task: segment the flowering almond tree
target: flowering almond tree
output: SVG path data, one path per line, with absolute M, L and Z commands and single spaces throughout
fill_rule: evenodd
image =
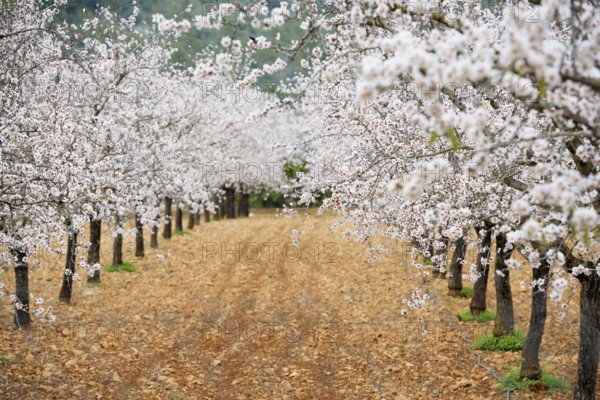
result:
M 356 222 L 353 236 L 362 241 L 379 232 L 417 244 L 425 252 L 431 244 L 439 245 L 436 227 L 452 241 L 471 240 L 467 230 L 491 223 L 497 243 L 495 282 L 500 310 L 496 334 L 511 332 L 513 322 L 508 271 L 521 266 L 509 258 L 514 249 L 526 254 L 533 268 L 531 325 L 524 351 L 523 377 L 540 377 L 537 353 L 543 332 L 546 312 L 546 287 L 552 300 L 558 302 L 569 282 L 581 282 L 581 326 L 579 366 L 574 395 L 578 400 L 594 398 L 600 335 L 598 320 L 600 305 L 598 262 L 599 155 L 598 144 L 600 133 L 598 34 L 600 13 L 593 2 L 563 3 L 548 1 L 535 8 L 523 3 L 488 9 L 474 2 L 457 11 L 444 2 L 419 3 L 354 1 L 350 4 L 335 1 L 336 14 L 315 14 L 304 25 L 317 27 L 325 41 L 306 63 L 311 82 L 319 82 L 321 90 L 337 102 L 323 108 L 324 128 L 316 133 L 315 140 L 334 140 L 335 146 L 317 146 L 312 168 L 321 167 L 319 179 L 308 179 L 305 188 L 319 190 L 326 187 L 334 193 L 324 206 L 340 211 L 344 219 Z M 302 199 L 311 201 L 311 191 Z
M 575 398 L 593 398 L 600 337 L 597 320 L 600 296 L 596 288 L 598 209 L 598 114 L 598 9 L 591 1 L 565 5 L 550 1 L 533 8 L 526 3 L 486 8 L 477 3 L 467 3 L 461 8 L 447 2 L 325 2 L 330 8 L 308 7 L 312 13 L 297 13 L 307 34 L 286 50 L 291 58 L 312 45 L 310 53 L 302 63 L 308 73 L 297 81 L 295 92 L 304 93 L 317 82 L 322 96 L 333 101 L 310 108 L 320 112 L 325 126 L 315 133 L 316 148 L 311 169 L 320 173 L 303 181 L 305 192 L 300 198 L 308 203 L 315 198 L 315 191 L 331 190 L 332 196 L 323 205 L 342 213 L 342 222 L 353 221 L 357 229 L 349 233 L 361 242 L 381 232 L 416 245 L 416 250 L 428 256 L 448 240 L 460 243 L 472 241 L 469 230 L 475 228 L 484 236 L 487 228 L 497 240 L 495 281 L 498 309 L 495 334 L 512 333 L 514 322 L 508 273 L 521 265 L 509 258 L 515 249 L 523 253 L 533 267 L 531 327 L 524 351 L 523 377 L 536 378 L 541 374 L 537 354 L 543 332 L 546 312 L 546 287 L 551 287 L 550 299 L 559 301 L 569 274 L 582 283 L 581 347 Z M 211 13 L 197 17 L 193 25 L 200 29 L 239 25 L 249 20 L 254 29 L 275 29 L 290 18 L 285 5 L 266 7 L 261 1 L 257 7 L 222 4 Z M 449 289 L 459 291 L 462 260 L 455 253 Z M 481 256 L 471 274 L 476 280 L 490 260 Z M 483 252 L 491 245 L 482 239 Z M 248 74 L 249 81 L 262 73 Z M 223 46 L 233 45 L 227 37 Z

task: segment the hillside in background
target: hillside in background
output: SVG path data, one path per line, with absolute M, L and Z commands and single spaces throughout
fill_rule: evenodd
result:
M 91 15 L 100 7 L 108 7 L 124 18 L 131 16 L 135 5 L 139 10 L 139 15 L 137 21 L 138 26 L 151 23 L 153 14 L 163 14 L 167 19 L 175 16 L 192 21 L 196 15 L 205 14 L 215 5 L 223 2 L 216 2 L 181 0 L 142 0 L 136 2 L 132 0 L 69 0 L 63 8 L 62 19 L 70 24 L 77 24 L 81 22 L 86 14 Z M 227 36 L 246 42 L 252 37 L 263 36 L 272 41 L 279 32 L 281 38 L 279 43 L 284 46 L 289 46 L 292 40 L 301 38 L 305 32 L 300 28 L 299 23 L 289 23 L 280 28 L 269 31 L 259 30 L 246 27 L 242 29 L 226 28 L 219 30 L 201 30 L 193 29 L 181 36 L 172 46 L 178 50 L 173 56 L 173 62 L 182 68 L 193 67 L 198 54 L 211 46 L 219 47 L 221 38 Z M 275 74 L 264 77 L 260 83 L 262 88 L 267 91 L 273 91 L 273 83 L 282 80 L 302 71 L 300 63 L 304 53 L 300 52 L 294 59 L 285 59 L 288 63 L 287 68 Z M 285 58 L 272 50 L 265 50 L 256 54 L 255 63 L 259 67 L 265 64 L 272 64 L 278 57 Z M 185 12 L 187 5 L 192 5 L 191 12 Z

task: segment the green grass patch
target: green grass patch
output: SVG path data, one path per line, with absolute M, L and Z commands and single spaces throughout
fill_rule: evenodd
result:
M 465 286 L 461 289 L 461 297 L 466 298 L 472 298 L 473 294 L 473 288 Z
M 105 267 L 105 271 L 108 272 L 124 272 L 122 271 L 129 272 L 136 272 L 137 270 L 134 264 L 129 262 L 124 262 L 123 264 L 119 265 L 112 265 Z
M 10 358 L 2 356 L 0 356 L 0 363 L 14 363 L 19 362 L 19 359 L 15 358 Z
M 184 236 L 189 235 L 192 233 L 185 231 L 175 231 L 174 230 L 173 235 L 178 236 Z
M 472 315 L 469 309 L 465 309 L 458 314 L 458 320 L 465 322 L 470 322 L 474 321 L 482 323 L 490 322 L 495 320 L 496 314 L 490 311 L 486 310 L 482 312 L 476 317 Z
M 541 376 L 539 380 L 533 380 L 527 379 L 519 380 L 520 371 L 519 368 L 512 368 L 507 375 L 502 378 L 500 382 L 500 389 L 504 391 L 509 390 L 527 390 L 532 385 L 539 382 L 545 384 L 548 390 L 570 390 L 570 385 L 568 381 L 562 378 L 550 374 L 542 370 Z
M 478 350 L 499 351 L 510 351 L 514 352 L 522 350 L 525 339 L 525 334 L 516 330 L 514 333 L 497 337 L 490 335 L 482 336 L 476 339 L 472 349 Z
M 423 260 L 423 266 L 428 267 L 432 267 L 436 264 L 429 258 L 427 258 Z
M 183 356 L 186 357 L 190 357 L 193 353 L 191 351 L 187 350 L 183 350 L 182 353 Z

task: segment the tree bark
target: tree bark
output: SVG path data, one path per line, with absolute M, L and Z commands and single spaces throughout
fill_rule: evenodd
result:
M 222 204 L 221 199 L 219 196 L 215 195 L 214 197 L 213 195 L 213 201 L 215 205 L 215 212 L 213 218 L 216 221 L 220 220 L 220 216 L 222 209 Z
M 194 226 L 195 225 L 199 225 L 201 221 L 201 210 L 199 207 L 195 214 Z
M 90 224 L 90 239 L 91 245 L 88 251 L 88 256 L 87 261 L 88 265 L 99 264 L 100 262 L 100 255 L 101 233 L 101 220 L 97 220 L 91 219 Z M 96 270 L 91 277 L 88 273 L 87 283 L 100 283 L 100 270 Z
M 455 245 L 455 249 L 453 254 L 451 263 L 450 267 L 450 271 L 451 275 L 448 282 L 449 295 L 453 297 L 460 297 L 463 285 L 462 284 L 462 263 L 464 259 L 466 251 L 466 243 L 463 236 L 456 241 Z
M 514 331 L 514 314 L 511 287 L 510 286 L 510 274 L 505 262 L 511 255 L 513 250 L 503 251 L 507 241 L 504 234 L 498 234 L 496 241 L 496 253 L 494 281 L 496 292 L 496 302 L 497 304 L 496 317 L 493 334 L 497 337 L 515 332 Z
M 116 234 L 113 243 L 113 260 L 112 265 L 114 266 L 123 265 L 123 237 L 120 232 Z M 115 229 L 121 229 L 121 218 L 117 213 L 115 216 Z
M 578 365 L 576 380 L 574 387 L 574 400 L 595 400 L 596 382 L 599 361 L 600 343 L 600 277 L 594 272 L 589 276 L 580 277 L 581 284 L 580 297 L 580 329 Z
M 547 312 L 547 291 L 549 280 L 550 265 L 544 259 L 538 268 L 532 268 L 533 280 L 544 279 L 544 284 L 536 287 L 532 289 L 532 301 L 529 330 L 523 348 L 523 360 L 520 372 L 520 379 L 524 379 L 539 380 L 541 376 L 541 369 L 539 361 L 539 351 L 544 331 Z
M 241 192 L 238 207 L 238 215 L 248 217 L 249 215 L 249 198 L 250 194 L 249 193 Z
M 180 206 L 178 205 L 177 204 L 176 213 L 176 231 L 181 232 L 183 231 L 183 212 Z
M 210 221 L 210 210 L 209 212 L 208 208 L 204 207 L 204 219 L 206 223 L 209 223 Z
M 196 217 L 197 213 L 194 213 L 191 206 L 189 206 L 188 224 L 187 225 L 188 230 L 192 230 L 194 227 L 196 221 Z
M 470 311 L 473 316 L 478 316 L 482 312 L 486 310 L 486 301 L 488 281 L 491 247 L 491 226 L 486 224 L 485 231 L 482 237 L 479 231 L 477 233 L 481 240 L 481 242 L 477 258 L 477 271 L 480 276 L 475 282 L 473 288 L 473 296 L 470 303 Z M 484 259 L 487 260 L 484 264 Z
M 59 296 L 59 300 L 64 302 L 70 304 L 71 299 L 72 295 L 72 289 L 73 275 L 75 271 L 76 258 L 77 232 L 71 232 L 69 227 L 70 232 L 68 238 L 67 249 L 67 253 L 65 267 L 65 271 L 64 271 L 61 290 Z
M 144 257 L 145 253 L 144 245 L 143 226 L 141 219 L 141 215 L 140 214 L 136 212 L 135 214 L 136 236 L 136 254 L 135 252 L 136 257 Z
M 226 189 L 225 203 L 225 207 L 226 215 L 227 219 L 235 219 L 236 217 L 235 206 L 235 189 L 234 187 L 230 187 Z
M 153 225 L 151 231 L 151 238 L 150 247 L 153 248 L 158 248 L 158 225 Z
M 31 322 L 31 317 L 29 311 L 29 299 L 30 295 L 29 291 L 28 268 L 28 264 L 26 261 L 27 254 L 19 248 L 13 248 L 12 251 L 14 258 L 16 296 L 21 307 L 19 308 L 15 308 L 14 322 L 17 327 L 22 328 L 30 327 Z
M 225 210 L 226 209 L 225 202 L 225 196 L 223 196 L 220 198 L 219 211 L 219 219 L 224 219 L 226 215 Z
M 448 238 L 442 235 L 439 240 L 441 242 L 444 244 L 444 247 L 436 250 L 435 254 L 435 258 L 440 260 L 434 263 L 433 271 L 433 277 L 438 279 L 443 278 L 445 279 L 447 274 L 446 267 L 447 263 L 448 243 L 449 242 Z
M 166 222 L 164 226 L 163 237 L 163 238 L 167 239 L 171 239 L 172 235 L 172 199 L 169 197 L 165 197 L 165 216 Z

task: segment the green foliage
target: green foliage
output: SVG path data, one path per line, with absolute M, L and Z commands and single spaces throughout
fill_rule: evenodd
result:
M 439 136 L 436 131 L 433 131 L 431 135 L 428 143 L 429 147 L 432 147 L 434 143 L 435 143 Z
M 172 42 L 172 47 L 177 50 L 172 55 L 171 62 L 182 68 L 195 66 L 196 56 L 203 53 L 211 46 L 219 48 L 221 37 L 228 36 L 246 43 L 252 37 L 265 36 L 267 40 L 274 41 L 276 33 L 280 34 L 281 40 L 276 42 L 284 47 L 291 47 L 292 40 L 299 40 L 306 32 L 300 28 L 301 21 L 291 21 L 276 29 L 270 30 L 254 29 L 248 24 L 243 24 L 239 27 L 225 26 L 221 30 L 206 29 L 198 30 L 193 28 Z M 152 23 L 152 15 L 161 14 L 167 18 L 186 19 L 190 20 L 198 14 L 206 15 L 218 1 L 209 1 L 191 2 L 187 0 L 144 0 L 135 4 L 140 11 L 136 21 L 137 29 L 146 31 Z M 60 15 L 56 20 L 78 25 L 82 23 L 86 17 L 94 18 L 99 7 L 108 7 L 121 18 L 127 18 L 131 16 L 134 10 L 134 4 L 131 0 L 69 0 L 60 7 Z M 261 77 L 258 83 L 261 88 L 272 96 L 282 98 L 291 94 L 279 93 L 275 88 L 274 83 L 304 71 L 301 65 L 301 60 L 306 57 L 314 45 L 309 44 L 308 48 L 299 52 L 297 56 L 292 59 L 288 59 L 272 49 L 266 49 L 258 51 L 252 57 L 256 66 L 260 68 L 263 64 L 272 64 L 278 57 L 285 58 L 288 63 L 286 68 L 274 74 Z M 186 7 L 191 4 L 192 8 L 189 13 L 185 12 Z M 240 0 L 242 4 L 253 1 Z
M 285 203 L 286 205 L 286 200 L 283 193 L 271 191 L 262 190 L 261 192 L 251 194 L 249 200 L 250 204 L 250 208 L 282 208 Z
M 192 233 L 185 231 L 179 231 L 175 230 L 174 232 L 173 230 L 173 235 L 178 236 L 184 236 L 189 235 Z
M 497 337 L 493 335 L 488 335 L 482 336 L 476 339 L 472 349 L 478 350 L 499 351 L 520 351 L 523 347 L 525 339 L 525 334 L 516 330 L 514 333 Z
M 495 313 L 485 310 L 476 317 L 472 315 L 469 309 L 461 311 L 458 315 L 459 320 L 465 322 L 470 322 L 474 321 L 478 322 L 483 323 L 494 321 L 496 316 Z
M 504 391 L 509 390 L 525 390 L 535 383 L 540 382 L 544 383 L 546 385 L 548 390 L 570 390 L 570 385 L 568 381 L 562 378 L 557 377 L 542 370 L 541 376 L 539 380 L 533 380 L 527 379 L 519 380 L 520 372 L 519 368 L 512 368 L 506 376 L 504 376 L 500 382 L 500 389 Z
M 545 99 L 546 97 L 547 87 L 546 82 L 544 76 L 542 76 L 539 82 L 539 97 Z
M 193 353 L 191 351 L 187 350 L 183 350 L 182 353 L 183 356 L 186 357 L 190 357 Z
M 283 167 L 283 170 L 288 180 L 296 180 L 298 177 L 298 173 L 306 173 L 310 171 L 307 166 L 307 162 L 304 160 L 300 162 L 296 162 L 288 160 L 286 160 Z
M 129 272 L 136 272 L 137 270 L 134 264 L 129 262 L 124 262 L 123 264 L 114 266 L 115 265 L 112 265 L 105 267 L 105 271 L 108 272 L 120 272 L 124 271 Z
M 423 266 L 430 267 L 434 266 L 436 264 L 429 258 L 427 258 L 423 260 Z
M 461 297 L 466 298 L 472 298 L 473 294 L 473 289 L 470 287 L 464 286 L 461 290 Z
M 460 141 L 457 136 L 455 131 L 451 128 L 449 128 L 446 132 L 447 137 L 450 141 L 452 145 L 453 151 L 457 151 L 460 145 Z

